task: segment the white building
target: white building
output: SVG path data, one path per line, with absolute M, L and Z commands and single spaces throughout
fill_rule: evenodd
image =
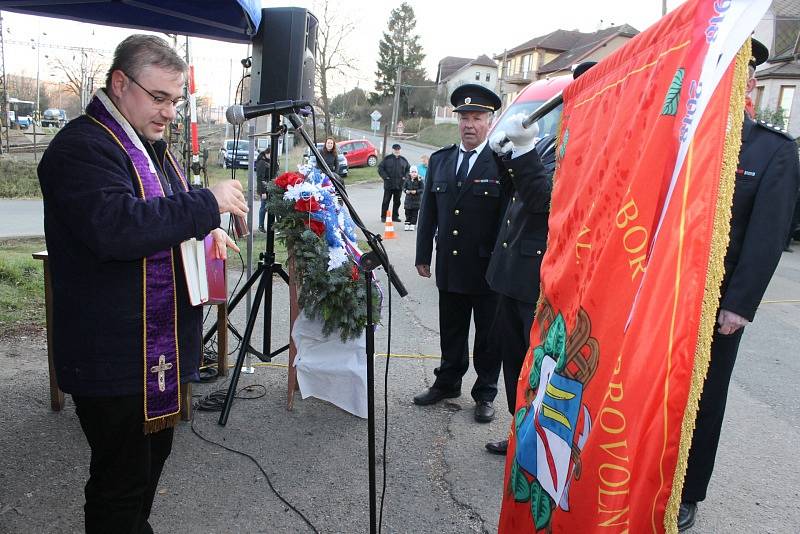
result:
M 434 112 L 435 124 L 448 123 L 456 123 L 457 119 L 450 105 L 450 96 L 457 87 L 467 84 L 479 84 L 495 92 L 498 92 L 498 81 L 497 77 L 498 69 L 498 64 L 486 55 L 482 55 L 477 58 L 473 59 L 448 56 L 440 60 L 437 72 L 437 99 Z
M 755 30 L 754 37 L 763 43 L 770 51 L 768 62 L 759 66 L 756 73 L 757 84 L 753 99 L 758 115 L 771 114 L 780 108 L 783 113 L 785 129 L 795 138 L 800 137 L 800 99 L 797 94 L 800 83 L 800 12 L 800 3 L 796 0 L 774 0 L 770 8 Z

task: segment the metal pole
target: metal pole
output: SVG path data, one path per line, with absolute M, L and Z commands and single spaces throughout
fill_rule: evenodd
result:
M 662 0 L 662 16 L 666 15 L 667 11 L 667 4 L 666 0 Z
M 9 131 L 10 129 L 8 97 L 7 92 L 7 81 L 5 69 L 4 38 L 4 34 L 2 12 L 0 12 L 0 89 L 2 89 L 2 95 L 0 95 L 0 115 L 4 116 L 6 125 L 5 134 L 5 140 L 6 152 L 9 152 L 10 148 L 9 143 Z M 0 137 L 0 145 L 2 145 L 2 140 Z
M 37 37 L 37 43 L 36 47 L 37 51 L 37 64 L 36 87 L 36 108 L 32 122 L 33 132 L 33 140 L 34 156 L 35 162 L 38 162 L 37 134 L 36 127 L 36 123 L 40 113 L 40 89 L 39 85 L 40 69 L 40 42 L 41 32 Z

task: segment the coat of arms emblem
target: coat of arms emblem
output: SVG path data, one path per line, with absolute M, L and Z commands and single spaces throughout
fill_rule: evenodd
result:
M 540 314 L 542 329 L 542 343 L 533 349 L 533 362 L 525 392 L 526 405 L 519 408 L 515 414 L 516 446 L 509 488 L 517 502 L 531 502 L 531 515 L 537 530 L 548 529 L 556 506 L 569 512 L 569 491 L 571 480 L 580 478 L 581 471 L 580 454 L 591 430 L 592 420 L 590 410 L 582 401 L 584 389 L 595 373 L 599 358 L 599 343 L 591 335 L 591 321 L 586 311 L 580 308 L 573 332 L 568 333 L 562 313 L 555 314 L 548 301 L 544 300 Z

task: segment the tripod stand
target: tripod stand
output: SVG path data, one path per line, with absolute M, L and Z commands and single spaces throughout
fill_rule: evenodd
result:
M 275 219 L 274 214 L 268 213 L 267 218 L 265 251 L 260 254 L 257 268 L 230 303 L 229 310 L 233 309 L 250 290 L 254 284 L 258 283 L 255 296 L 248 316 L 245 331 L 242 337 L 239 351 L 218 424 L 225 426 L 229 416 L 245 357 L 248 352 L 253 352 L 263 361 L 269 362 L 273 356 L 281 353 L 289 348 L 288 344 L 273 352 L 271 350 L 272 305 L 273 300 L 272 277 L 276 273 L 289 285 L 289 276 L 281 264 L 276 262 L 274 247 L 275 241 L 274 225 Z M 270 169 L 269 180 L 274 179 L 277 170 L 278 152 L 278 137 L 282 131 L 279 112 L 272 112 L 271 119 Z M 252 350 L 250 342 L 263 297 L 264 302 L 263 353 Z M 207 336 L 213 335 L 213 328 Z

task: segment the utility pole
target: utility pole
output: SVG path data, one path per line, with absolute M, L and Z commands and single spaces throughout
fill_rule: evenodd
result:
M 398 119 L 401 86 L 402 72 L 402 65 L 397 68 L 394 99 L 391 123 L 391 132 L 395 132 Z
M 4 117 L 5 123 L 5 138 L 6 152 L 9 152 L 9 136 L 10 122 L 8 116 L 9 109 L 8 105 L 7 84 L 5 68 L 4 39 L 4 33 L 2 13 L 0 11 L 0 117 Z M 0 154 L 3 154 L 2 145 L 2 121 L 0 121 Z
M 665 16 L 667 13 L 667 4 L 666 0 L 662 0 L 662 16 Z

